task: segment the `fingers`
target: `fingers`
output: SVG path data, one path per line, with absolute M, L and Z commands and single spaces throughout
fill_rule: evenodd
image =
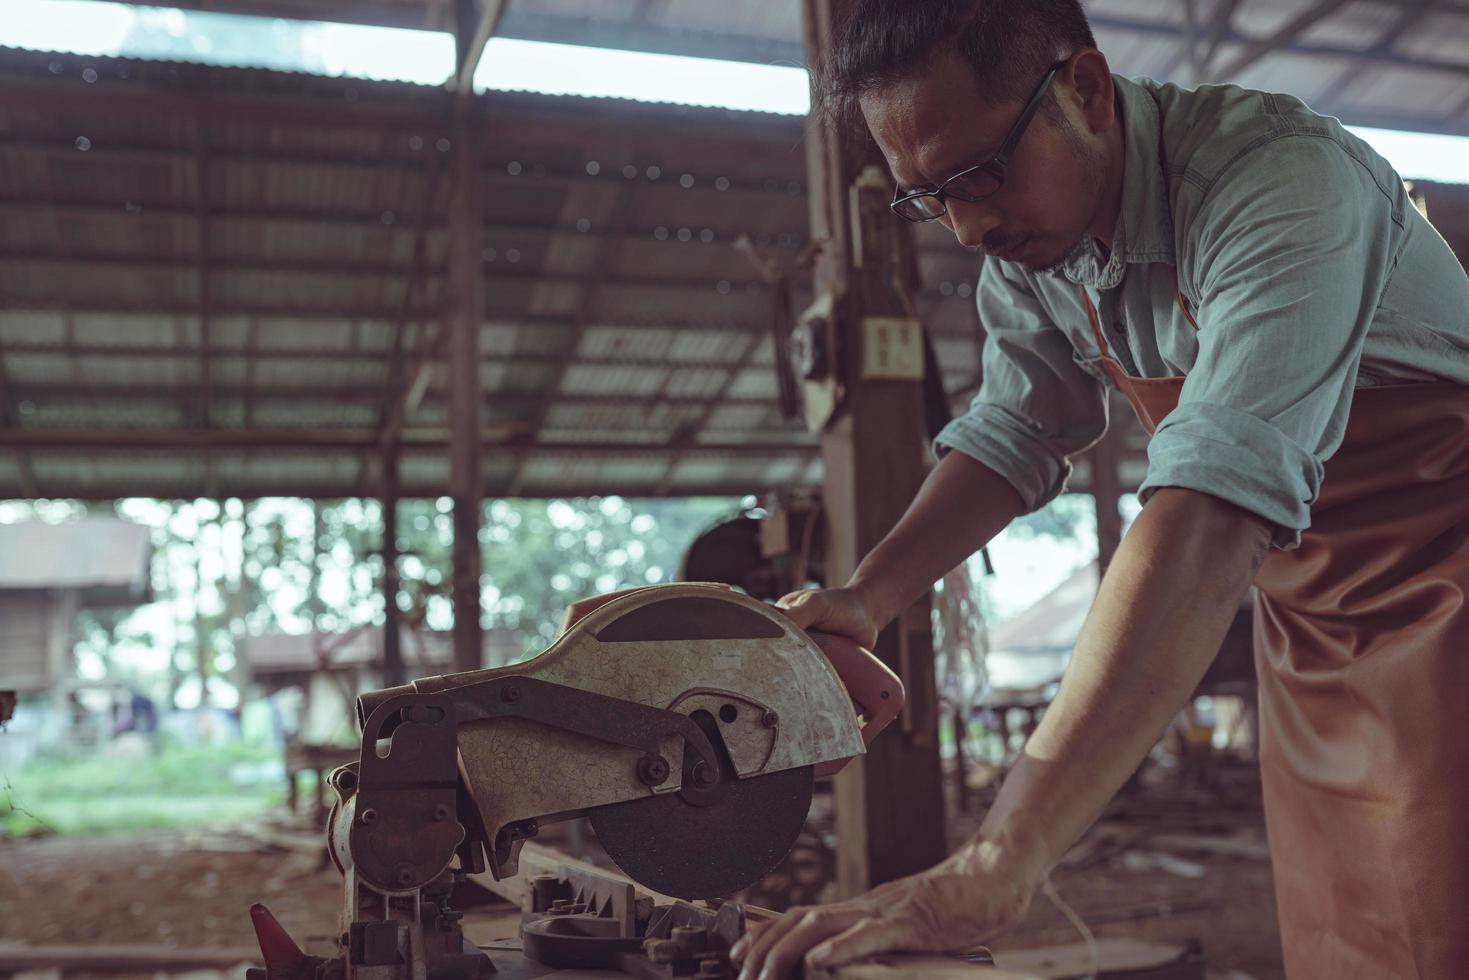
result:
M 867 917 L 859 920 L 847 930 L 816 946 L 806 957 L 806 962 L 812 967 L 820 969 L 833 969 L 877 954 L 913 946 L 916 938 L 910 925 L 899 921 Z
M 795 968 L 811 948 L 846 931 L 868 913 L 861 907 L 846 905 L 803 910 L 798 909 L 767 925 L 757 933 L 753 932 L 732 950 L 733 958 L 742 963 L 741 980 L 781 980 L 794 976 Z
M 775 607 L 803 631 L 817 624 L 823 624 L 830 615 L 829 602 L 821 592 L 810 590 L 797 590 L 782 597 L 776 602 Z

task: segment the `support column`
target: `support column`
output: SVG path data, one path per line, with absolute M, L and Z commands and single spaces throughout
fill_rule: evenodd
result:
M 399 490 L 398 470 L 399 454 L 397 445 L 390 445 L 383 450 L 381 462 L 382 468 L 381 491 L 382 527 L 381 555 L 383 563 L 383 589 L 385 601 L 385 612 L 383 642 L 383 687 L 403 686 L 407 679 L 401 651 L 401 615 L 398 605 L 400 579 L 397 562 L 399 556 L 397 547 Z
M 812 239 L 823 244 L 816 268 L 815 294 L 833 300 L 825 332 L 838 405 L 821 432 L 828 539 L 828 582 L 846 582 L 860 561 L 898 521 L 918 490 L 928 470 L 922 379 L 922 344 L 893 282 L 906 282 L 914 261 L 910 231 L 886 206 L 892 190 L 874 144 L 852 148 L 833 129 L 814 118 L 808 126 L 808 173 Z M 929 598 L 923 597 L 881 633 L 874 652 L 901 676 L 909 699 L 898 721 L 836 779 L 838 891 L 844 897 L 932 865 L 947 855 Z M 808 64 L 822 64 L 830 44 L 831 26 L 848 0 L 803 0 L 804 36 Z
M 480 466 L 480 411 L 479 340 L 484 308 L 482 264 L 483 236 L 482 195 L 475 135 L 468 96 L 459 98 L 453 131 L 453 176 L 451 193 L 449 275 L 451 296 L 446 353 L 450 408 L 451 495 L 453 502 L 453 639 L 455 672 L 481 668 L 480 595 L 481 553 L 478 539 L 483 482 Z

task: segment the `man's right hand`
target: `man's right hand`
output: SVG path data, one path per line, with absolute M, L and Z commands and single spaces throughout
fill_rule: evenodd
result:
M 792 591 L 777 601 L 776 608 L 803 630 L 814 630 L 849 638 L 865 649 L 873 649 L 882 623 L 878 622 L 864 594 L 855 587 Z

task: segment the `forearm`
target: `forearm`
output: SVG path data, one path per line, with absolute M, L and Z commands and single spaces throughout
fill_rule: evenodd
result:
M 1213 497 L 1188 490 L 1164 488 L 1151 499 L 1120 546 L 1086 620 L 1058 694 L 1008 777 L 976 838 L 977 845 L 1010 853 L 1036 877 L 1043 876 L 1096 818 L 1191 696 L 1216 654 L 1243 597 L 1269 549 L 1269 527 L 1258 518 Z
M 1015 489 L 997 472 L 958 451 L 950 451 L 933 470 L 899 522 L 861 562 L 848 585 L 862 593 L 879 629 L 932 587 L 944 574 L 977 551 L 1025 509 Z

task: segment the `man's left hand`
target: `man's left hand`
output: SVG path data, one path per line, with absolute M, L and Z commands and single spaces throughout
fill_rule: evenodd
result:
M 730 952 L 742 967 L 739 980 L 783 980 L 796 975 L 796 966 L 802 962 L 816 969 L 834 968 L 884 952 L 903 951 L 938 953 L 967 951 L 1015 924 L 1026 910 L 1036 887 L 1032 876 L 1009 871 L 986 844 L 969 846 L 935 868 L 884 884 L 853 900 L 820 907 L 793 909 L 778 919 L 750 924 L 748 933 Z

